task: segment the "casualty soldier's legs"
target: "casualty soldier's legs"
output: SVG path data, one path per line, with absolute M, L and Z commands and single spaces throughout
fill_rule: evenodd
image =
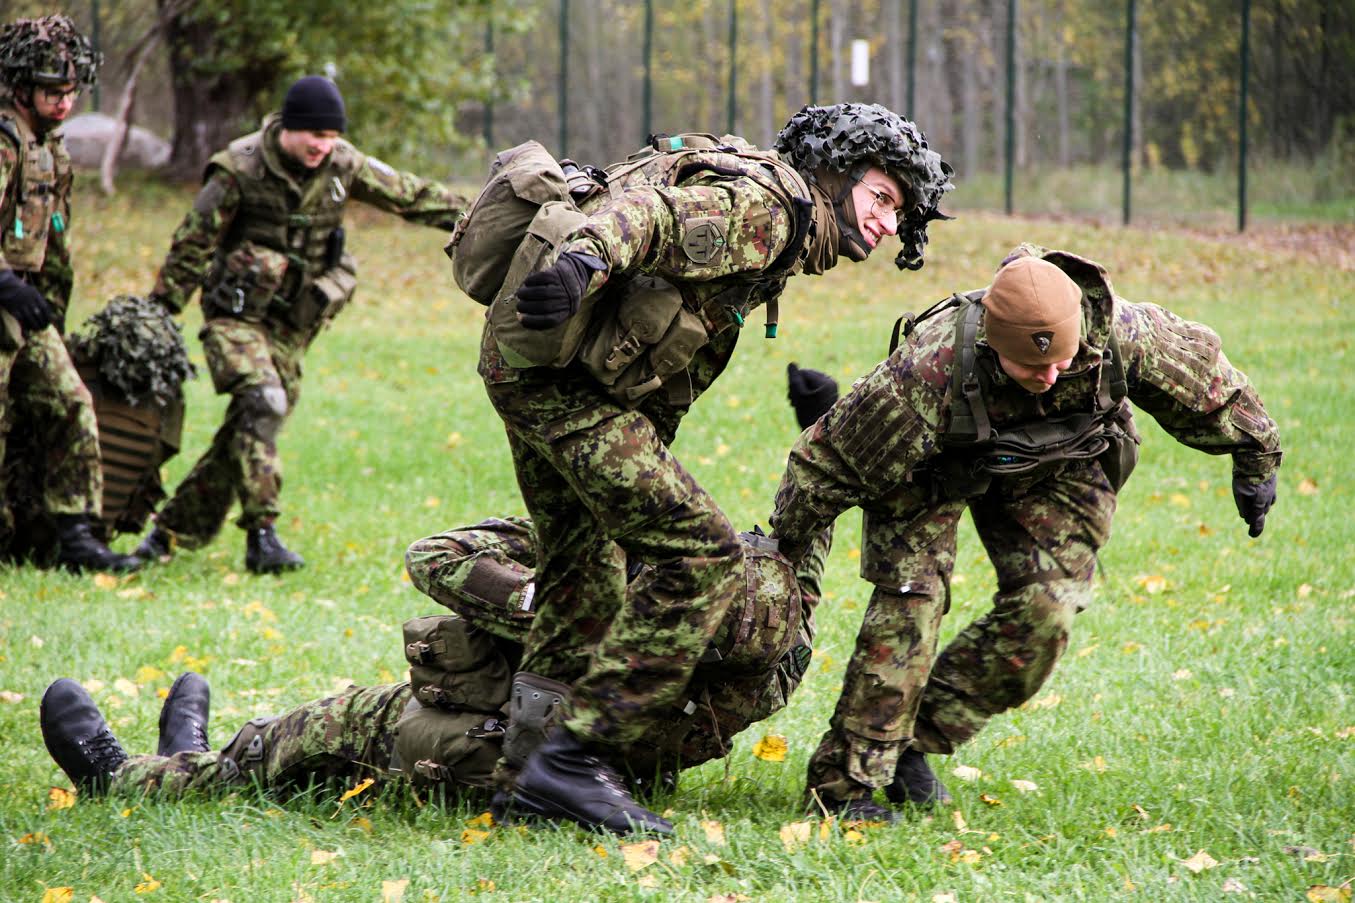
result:
M 937 659 L 918 714 L 915 736 L 916 747 L 926 752 L 949 753 L 978 733 L 992 716 L 1024 703 L 1041 688 L 1067 644 L 1073 616 L 1089 604 L 1097 550 L 1107 541 L 1117 499 L 1099 464 L 1092 462 L 1067 463 L 1058 474 L 1025 488 L 1009 478 L 1006 492 L 992 491 L 971 507 L 975 525 L 996 570 L 999 589 L 991 612 L 962 629 Z
M 352 687 L 335 696 L 303 704 L 276 718 L 256 718 L 243 727 L 219 752 L 179 752 L 172 756 L 133 756 L 115 772 L 109 788 L 114 791 L 158 790 L 173 796 L 193 791 L 211 791 L 227 785 L 255 782 L 264 789 L 284 792 L 331 780 L 349 782 L 364 777 L 381 778 L 389 769 L 395 741 L 395 727 L 409 699 L 408 683 L 370 687 Z

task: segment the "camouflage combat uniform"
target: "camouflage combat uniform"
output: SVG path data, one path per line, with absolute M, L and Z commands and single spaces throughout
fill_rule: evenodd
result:
M 209 162 L 204 186 L 176 232 L 152 296 L 176 314 L 201 285 L 204 323 L 200 336 L 215 390 L 232 396 L 225 418 L 212 443 L 157 517 L 157 525 L 187 548 L 199 547 L 216 536 L 237 494 L 243 510 L 237 524 L 246 530 L 269 524 L 277 515 L 282 473 L 275 439 L 299 398 L 303 355 L 318 333 L 350 299 L 355 283 L 355 262 L 343 249 L 342 216 L 348 199 L 361 201 L 410 221 L 451 231 L 465 200 L 440 184 L 397 171 L 340 139 L 322 165 L 311 171 L 285 157 L 276 142 L 281 120 L 275 114 L 266 119 L 260 131 L 236 140 Z
M 68 239 L 72 177 L 70 160 L 59 129 L 38 137 L 9 101 L 0 100 L 0 269 L 10 269 L 42 293 L 52 307 L 53 324 L 26 336 L 6 313 L 0 335 L 0 460 L 4 457 L 6 438 L 17 420 L 32 433 L 33 445 L 43 451 L 46 473 L 42 503 L 48 514 L 98 515 L 103 493 L 97 429 L 91 395 L 79 376 L 60 335 L 73 284 Z M 0 546 L 12 526 L 0 472 Z
M 1117 493 L 1099 459 L 1052 462 L 1022 476 L 996 476 L 981 494 L 955 498 L 937 474 L 950 453 L 941 444 L 951 413 L 951 385 L 958 311 L 923 320 L 901 346 L 864 378 L 795 444 L 778 493 L 772 522 L 784 553 L 794 562 L 798 549 L 847 507 L 861 507 L 864 517 L 861 577 L 875 585 L 830 727 L 809 766 L 808 788 L 836 800 L 856 799 L 891 781 L 900 751 L 910 745 L 924 753 L 949 753 L 976 734 L 992 716 L 1028 701 L 1047 678 L 1067 644 L 1073 616 L 1089 604 L 1097 550 L 1108 540 Z M 978 364 L 992 380 L 984 400 L 994 429 L 1087 410 L 1104 376 L 1100 364 L 1112 327 L 1120 346 L 1129 398 L 1182 444 L 1213 454 L 1232 454 L 1234 473 L 1261 483 L 1281 462 L 1277 430 L 1247 378 L 1226 360 L 1217 334 L 1155 305 L 1115 298 L 1103 270 L 1086 260 L 1057 252 L 1045 258 L 1063 269 L 1083 287 L 1083 339 L 1071 366 L 1045 395 L 1028 393 L 1004 373 L 978 331 Z M 997 573 L 998 591 L 991 611 L 968 626 L 937 656 L 938 628 L 948 603 L 958 521 L 967 507 Z
M 643 736 L 680 696 L 738 589 L 743 556 L 734 530 L 714 501 L 668 450 L 680 420 L 690 405 L 725 368 L 749 311 L 778 297 L 788 276 L 821 259 L 829 223 L 808 231 L 804 219 L 821 213 L 798 209 L 761 180 L 731 170 L 737 159 L 715 169 L 695 164 L 672 184 L 644 182 L 644 171 L 581 205 L 588 219 L 560 248 L 601 260 L 607 269 L 593 273 L 589 291 L 622 294 L 637 276 L 659 277 L 681 290 L 685 309 L 707 316 L 707 338 L 683 371 L 634 403 L 618 402 L 579 361 L 562 368 L 513 366 L 503 355 L 492 321 L 486 325 L 479 367 L 492 403 L 504 422 L 521 492 L 538 534 L 536 609 L 521 669 L 573 686 L 569 731 L 587 740 L 621 747 Z M 627 590 L 627 559 L 656 565 Z M 804 248 L 806 231 L 816 237 Z
M 379 778 L 392 769 L 398 723 L 411 697 L 409 683 L 372 687 L 353 687 L 333 697 L 301 705 L 277 719 L 255 719 L 218 752 L 181 752 L 171 757 L 139 756 L 127 760 L 114 775 L 112 790 L 160 789 L 172 795 L 253 780 L 267 788 L 284 791 L 330 780 L 350 782 L 361 777 Z M 637 774 L 653 774 L 659 767 L 689 767 L 727 754 L 734 734 L 782 709 L 803 675 L 813 634 L 813 611 L 819 596 L 819 580 L 830 545 L 830 531 L 824 531 L 813 543 L 796 575 L 802 601 L 793 651 L 764 668 L 747 669 L 743 660 L 711 661 L 700 666 L 690 689 L 691 704 L 671 710 L 648 737 L 627 751 L 627 762 Z M 419 540 L 411 546 L 406 558 L 413 583 L 430 597 L 512 644 L 524 642 L 533 617 L 535 541 L 529 521 L 518 518 L 493 519 Z M 768 624 L 791 615 L 789 594 L 750 585 L 744 603 L 730 611 L 730 638 L 736 639 L 739 623 Z M 755 633 L 740 640 L 752 647 L 761 637 Z

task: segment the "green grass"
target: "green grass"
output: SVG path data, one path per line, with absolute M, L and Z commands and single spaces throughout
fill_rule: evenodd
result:
M 784 363 L 793 360 L 830 371 L 846 385 L 883 355 L 893 318 L 958 290 L 982 285 L 1007 248 L 1024 239 L 1077 250 L 1106 264 L 1123 296 L 1158 302 L 1218 329 L 1231 358 L 1252 376 L 1281 427 L 1287 449 L 1278 502 L 1262 539 L 1250 542 L 1229 498 L 1229 462 L 1181 448 L 1143 417 L 1144 460 L 1124 493 L 1093 606 L 1079 617 L 1068 654 L 1034 704 L 1003 716 L 950 760 L 936 760 L 968 829 L 949 811 L 866 832 L 859 844 L 838 833 L 788 852 L 778 830 L 798 819 L 805 763 L 825 726 L 870 588 L 855 575 L 860 518 L 844 516 L 828 575 L 812 674 L 785 712 L 740 736 L 729 759 L 684 774 L 679 792 L 661 802 L 678 825 L 658 864 L 632 873 L 616 840 L 569 829 L 494 830 L 484 842 L 463 844 L 461 834 L 482 804 L 417 807 L 400 786 L 338 808 L 332 795 L 279 804 L 249 792 L 182 802 L 95 800 L 49 812 L 48 787 L 68 785 L 43 750 L 36 719 L 43 687 L 61 675 L 103 683 L 94 695 L 131 752 L 153 749 L 161 693 L 185 665 L 197 666 L 214 684 L 213 743 L 223 744 L 242 721 L 319 696 L 342 684 L 393 681 L 401 674 L 400 622 L 437 609 L 403 580 L 402 551 L 416 537 L 521 508 L 501 430 L 474 372 L 481 310 L 455 292 L 437 233 L 362 214 L 349 232 L 364 269 L 357 302 L 309 354 L 302 402 L 282 438 L 287 477 L 281 530 L 310 566 L 281 580 L 244 574 L 242 536 L 229 525 L 214 545 L 104 589 L 88 576 L 0 569 L 0 691 L 0 730 L 0 901 L 41 901 L 45 887 L 74 887 L 74 900 L 379 901 L 384 881 L 408 880 L 404 900 L 732 899 L 875 900 L 1217 900 L 1231 878 L 1248 890 L 1237 899 L 1302 900 L 1310 885 L 1339 885 L 1355 874 L 1355 675 L 1349 407 L 1355 276 L 1247 243 L 1214 241 L 1163 230 L 1121 230 L 970 214 L 934 228 L 928 264 L 919 274 L 896 274 L 887 257 L 790 284 L 777 341 L 763 342 L 755 320 L 731 369 L 685 423 L 675 450 L 740 525 L 765 520 L 794 427 L 784 396 Z M 82 183 L 74 226 L 79 273 L 77 322 L 115 292 L 147 290 L 188 194 L 136 185 L 109 202 Z M 994 583 L 978 541 L 964 530 L 948 633 L 985 611 Z M 208 442 L 223 409 L 205 377 L 192 384 L 184 454 L 166 467 L 172 484 Z M 791 752 L 782 765 L 754 759 L 750 748 L 764 732 L 785 735 Z M 1203 849 L 1220 864 L 1195 874 L 1182 863 Z M 702 819 L 722 823 L 727 844 L 708 841 Z M 957 764 L 981 770 L 972 784 L 950 774 Z M 328 864 L 312 864 L 312 851 L 343 852 Z M 136 893 L 149 874 L 160 887 Z M 41 832 L 50 844 L 20 842 Z

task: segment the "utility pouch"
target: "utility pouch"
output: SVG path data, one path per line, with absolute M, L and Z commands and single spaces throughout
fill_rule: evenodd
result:
M 218 258 L 204 296 L 204 306 L 207 310 L 206 317 L 222 316 L 260 323 L 287 274 L 289 262 L 285 254 L 245 241 L 222 258 Z
M 660 388 L 667 379 L 685 370 L 694 355 L 707 342 L 708 334 L 701 317 L 685 308 L 682 294 L 677 287 L 659 278 L 646 276 L 633 279 L 618 300 L 602 302 L 608 306 L 595 311 L 590 335 L 580 352 L 579 360 L 615 399 L 627 405 L 637 404 L 643 397 Z
M 490 787 L 496 762 L 500 755 L 505 726 L 501 715 L 472 712 L 450 712 L 420 704 L 417 699 L 412 699 L 396 726 L 395 755 L 414 786 L 428 788 L 443 784 L 456 783 L 477 787 Z
M 309 291 L 305 291 L 288 309 L 286 318 L 291 325 L 300 330 L 307 330 L 318 323 L 328 323 L 347 305 L 353 296 L 357 283 L 355 258 L 351 254 L 341 253 L 338 263 L 330 267 L 313 281 Z
M 570 197 L 570 189 L 561 167 L 543 146 L 533 140 L 498 153 L 490 170 L 490 176 L 465 217 L 460 220 L 444 250 L 451 259 L 455 283 L 469 296 L 482 305 L 490 305 L 499 296 L 516 258 L 516 253 L 542 205 L 552 201 L 564 201 Z M 524 271 L 513 288 L 526 276 Z
M 775 540 L 752 533 L 741 533 L 740 537 L 744 551 L 745 593 L 741 612 L 737 602 L 731 607 L 697 666 L 716 667 L 721 675 L 754 674 L 769 671 L 781 661 L 802 638 L 803 599 L 793 566 L 777 549 Z
M 541 366 L 564 367 L 575 357 L 589 324 L 591 309 L 601 293 L 594 293 L 583 300 L 579 311 L 554 328 L 542 330 L 527 329 L 518 321 L 516 290 L 530 273 L 553 266 L 565 241 L 585 223 L 587 217 L 568 201 L 553 201 L 540 206 L 517 247 L 501 286 L 490 307 L 489 316 L 500 351 L 511 366 L 522 368 Z M 468 252 L 463 245 L 458 257 Z
M 0 351 L 15 351 L 22 347 L 24 337 L 22 328 L 17 319 L 6 311 L 0 311 Z
M 1139 458 L 1139 447 L 1141 440 L 1133 424 L 1132 415 L 1127 401 L 1121 401 L 1119 409 L 1107 426 L 1107 437 L 1110 445 L 1098 459 L 1107 478 L 1114 491 L 1118 493 L 1125 484 L 1135 468 Z
M 325 261 L 326 269 L 331 269 L 339 265 L 343 258 L 346 239 L 346 232 L 342 226 L 338 226 L 331 232 L 326 241 L 326 250 Z
M 406 659 L 410 662 L 410 681 L 413 694 L 421 703 L 445 710 L 497 713 L 506 706 L 510 695 L 512 670 L 490 634 L 454 615 L 439 615 L 408 620 L 403 627 Z

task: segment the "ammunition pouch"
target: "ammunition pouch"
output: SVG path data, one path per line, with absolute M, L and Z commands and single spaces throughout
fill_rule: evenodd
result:
M 528 672 L 519 672 L 513 676 L 508 725 L 503 744 L 503 757 L 513 765 L 521 769 L 531 754 L 544 740 L 548 729 L 564 717 L 564 709 L 571 696 L 571 688 L 565 684 Z
M 615 400 L 632 407 L 672 377 L 684 371 L 697 351 L 707 342 L 709 335 L 702 318 L 686 308 L 680 288 L 658 278 L 645 276 L 634 279 L 619 293 L 612 293 L 595 308 L 588 337 L 579 352 L 579 361 Z
M 277 720 L 276 716 L 267 716 L 253 719 L 246 723 L 226 745 L 221 751 L 223 781 L 231 783 L 242 778 L 246 779 L 256 776 L 262 776 L 266 751 L 264 732 L 268 725 Z
M 289 264 L 287 255 L 247 240 L 217 260 L 210 275 L 203 295 L 204 319 L 221 316 L 261 323 L 286 277 Z
M 491 634 L 454 615 L 439 615 L 408 620 L 403 626 L 406 658 L 410 664 L 410 680 L 413 696 L 424 705 L 449 711 L 500 714 L 509 698 L 511 673 L 507 660 Z
M 803 643 L 802 628 L 804 605 L 794 567 L 777 549 L 775 540 L 752 533 L 741 533 L 744 554 L 745 591 L 742 595 L 743 612 L 731 609 L 721 623 L 713 639 L 698 664 L 698 670 L 709 668 L 716 670 L 720 679 L 772 671 L 798 643 Z
M 1122 401 L 1118 410 L 1107 426 L 1108 448 L 1098 459 L 1107 478 L 1114 491 L 1118 493 L 1125 484 L 1136 466 L 1139 458 L 1139 447 L 1141 440 L 1133 424 L 1132 417 L 1127 401 Z
M 428 788 L 450 784 L 459 784 L 486 788 L 491 786 L 496 762 L 500 756 L 505 727 L 501 716 L 467 711 L 451 712 L 421 704 L 412 697 L 396 726 L 395 757 L 404 772 L 416 787 Z
M 353 296 L 357 285 L 356 260 L 352 255 L 343 252 L 337 264 L 329 268 L 315 279 L 283 312 L 283 319 L 296 329 L 302 331 L 310 331 L 328 323 L 347 305 Z

